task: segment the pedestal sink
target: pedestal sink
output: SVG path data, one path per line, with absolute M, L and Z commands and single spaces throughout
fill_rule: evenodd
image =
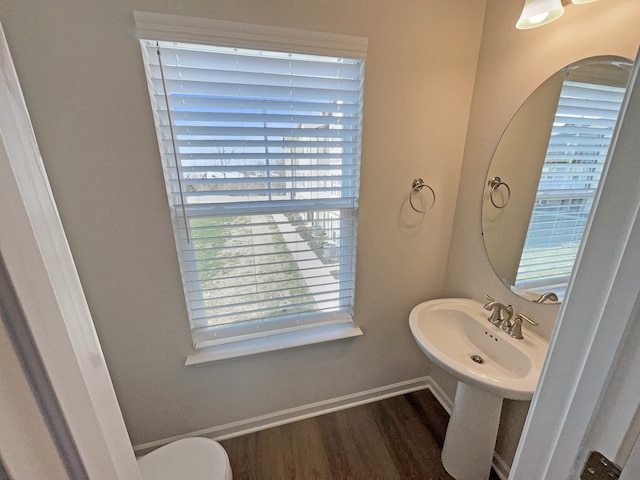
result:
M 458 382 L 453 409 L 445 438 L 442 454 L 442 461 L 445 468 L 456 480 L 486 480 L 490 473 L 503 399 L 530 400 L 536 387 L 548 347 L 548 342 L 528 330 L 524 331 L 524 339 L 515 339 L 488 321 L 489 314 L 477 300 L 459 298 L 444 298 L 425 302 L 418 305 L 410 312 L 409 322 L 412 333 L 420 348 L 431 361 L 456 378 Z

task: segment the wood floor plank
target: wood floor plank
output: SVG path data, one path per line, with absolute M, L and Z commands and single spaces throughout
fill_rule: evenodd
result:
M 379 412 L 378 418 L 381 426 L 381 433 L 387 442 L 387 447 L 393 456 L 396 467 L 400 472 L 402 478 L 425 478 L 425 475 L 430 475 L 434 478 L 449 478 L 443 469 L 440 459 L 440 448 L 427 426 L 421 423 L 419 417 L 405 398 L 395 398 L 375 405 Z
M 395 467 L 394 460 L 387 448 L 384 438 L 374 428 L 377 422 L 376 413 L 370 404 L 315 418 L 320 424 L 326 453 L 332 466 L 332 478 L 380 478 L 380 472 L 387 478 L 399 478 L 398 472 Z
M 260 467 L 258 471 L 259 475 L 250 474 L 248 478 L 264 478 L 265 473 L 274 474 L 275 478 L 291 479 L 300 478 L 326 478 L 329 467 L 316 422 L 306 420 L 301 422 L 297 422 L 278 429 L 269 429 L 258 433 L 256 456 L 253 460 L 258 460 Z
M 234 480 L 287 479 L 390 479 L 406 479 L 449 480 L 453 479 L 443 468 L 440 458 L 441 450 L 449 416 L 429 390 L 423 390 L 351 408 L 230 439 L 220 442 L 229 454 Z

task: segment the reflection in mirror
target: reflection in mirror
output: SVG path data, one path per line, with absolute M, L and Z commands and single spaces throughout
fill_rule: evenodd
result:
M 574 263 L 604 166 L 631 68 L 631 61 L 620 57 L 605 56 L 589 58 L 571 64 L 549 78 L 528 97 L 508 125 L 495 151 L 485 182 L 482 212 L 482 229 L 486 251 L 496 274 L 507 287 L 524 298 L 542 303 L 562 300 Z

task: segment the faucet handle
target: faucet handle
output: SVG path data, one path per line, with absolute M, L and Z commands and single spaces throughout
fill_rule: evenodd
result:
M 539 297 L 539 298 L 535 300 L 536 303 L 540 303 L 541 304 L 548 300 L 553 301 L 551 302 L 556 302 L 559 300 L 557 295 L 553 292 L 547 292 L 543 294 Z
M 522 328 L 522 321 L 524 320 L 534 325 L 538 325 L 538 323 L 533 321 L 527 316 L 518 312 L 515 317 L 512 324 L 509 325 L 508 328 L 505 328 L 506 332 L 512 337 L 518 339 L 523 339 Z
M 487 310 L 497 310 L 495 309 L 501 310 L 507 308 L 501 302 L 494 298 L 488 295 L 485 295 L 485 297 L 488 302 L 489 303 L 484 304 L 484 309 Z
M 518 339 L 523 339 L 522 328 L 522 320 L 523 316 L 519 314 L 515 317 L 512 325 L 508 328 L 507 333 L 512 337 Z
M 489 309 L 498 302 L 497 300 L 492 297 L 488 296 L 490 295 L 485 295 L 485 299 L 489 302 L 484 305 L 484 308 L 488 310 Z
M 516 315 L 516 319 L 519 318 L 520 318 L 526 321 L 530 324 L 534 326 L 538 326 L 539 324 L 539 323 L 532 320 L 532 319 L 525 315 L 521 313 L 519 313 Z

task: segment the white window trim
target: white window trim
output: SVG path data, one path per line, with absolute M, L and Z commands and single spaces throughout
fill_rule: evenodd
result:
M 358 327 L 353 327 L 350 320 L 348 323 L 317 327 L 285 333 L 277 333 L 270 336 L 240 341 L 197 349 L 195 353 L 188 356 L 184 365 L 196 365 L 224 360 L 296 347 L 355 337 L 363 335 L 363 331 Z
M 134 16 L 139 39 L 150 38 L 167 41 L 203 43 L 218 46 L 252 48 L 287 52 L 295 47 L 297 53 L 338 56 L 342 56 L 357 59 L 366 59 L 368 38 L 363 37 L 259 25 L 185 16 L 135 11 Z
M 225 21 L 205 18 L 189 17 L 147 12 L 134 11 L 134 16 L 138 39 L 151 38 L 164 41 L 189 42 L 220 46 L 259 49 L 287 52 L 293 50 L 303 54 L 339 56 L 365 60 L 367 49 L 368 39 L 364 37 L 316 32 L 311 31 Z M 213 346 L 204 345 L 199 348 L 194 345 L 194 352 L 186 358 L 185 365 L 195 365 L 318 343 L 355 337 L 363 335 L 363 331 L 350 320 L 292 332 L 276 332 L 272 335 Z

